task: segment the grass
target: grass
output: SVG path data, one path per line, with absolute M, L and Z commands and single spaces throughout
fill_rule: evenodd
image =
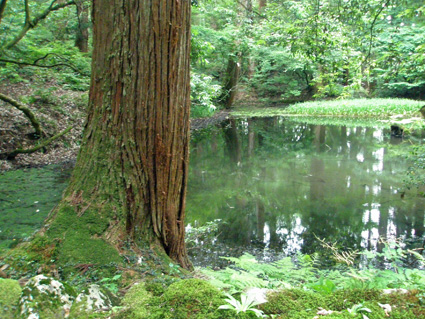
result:
M 310 116 L 319 117 L 323 116 L 330 117 L 345 117 L 369 119 L 390 119 L 395 116 L 405 118 L 419 116 L 419 110 L 424 103 L 420 101 L 405 99 L 355 99 L 351 100 L 314 101 L 310 102 L 297 103 L 284 108 L 260 108 L 256 109 L 248 108 L 240 108 L 233 111 L 232 115 L 236 117 L 251 117 L 256 116 L 260 117 L 277 116 Z
M 408 117 L 415 116 L 423 104 L 424 102 L 406 99 L 354 99 L 352 100 L 343 100 L 321 101 L 299 103 L 292 105 L 285 109 L 285 112 L 289 114 L 316 116 L 344 116 L 368 118 L 388 118 L 395 115 L 400 115 Z
M 410 131 L 418 129 L 423 129 L 425 125 L 423 120 L 420 115 L 419 111 L 425 102 L 406 99 L 355 99 L 353 100 L 342 100 L 322 101 L 306 102 L 294 104 L 287 107 L 245 108 L 243 107 L 232 110 L 232 117 L 237 118 L 264 117 L 271 117 L 278 116 L 289 117 L 292 121 L 305 123 L 315 125 L 335 125 L 351 127 L 389 127 L 389 125 L 396 124 Z

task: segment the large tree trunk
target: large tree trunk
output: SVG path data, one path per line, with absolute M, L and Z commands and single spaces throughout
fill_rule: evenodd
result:
M 96 241 L 102 241 L 101 247 L 113 245 L 121 254 L 130 246 L 133 252 L 139 253 L 143 259 L 142 246 L 165 252 L 173 260 L 185 268 L 191 267 L 186 251 L 184 239 L 185 200 L 188 170 L 190 90 L 189 62 L 190 42 L 190 1 L 164 0 L 94 0 L 93 5 L 93 39 L 94 43 L 88 119 L 81 148 L 71 181 L 62 201 L 48 222 L 51 236 L 57 236 L 64 227 L 59 249 L 66 246 L 66 242 L 74 230 L 81 236 L 89 237 L 88 243 L 81 242 L 82 247 Z M 88 262 L 89 256 L 76 260 L 76 253 L 65 255 L 62 261 Z M 74 247 L 84 254 L 90 249 Z M 68 228 L 59 225 L 65 223 L 74 222 Z M 79 229 L 86 226 L 86 231 Z
M 89 15 L 88 5 L 84 3 L 84 0 L 75 0 L 76 10 L 78 21 L 78 26 L 76 32 L 75 46 L 82 52 L 88 52 L 89 29 L 89 21 L 88 17 Z

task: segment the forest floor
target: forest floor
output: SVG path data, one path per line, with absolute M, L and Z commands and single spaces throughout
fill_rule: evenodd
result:
M 54 82 L 46 83 L 41 89 L 32 83 L 9 83 L 0 86 L 0 92 L 12 98 L 25 104 L 34 113 L 41 123 L 42 130 L 46 133 L 46 138 L 52 137 L 72 125 L 72 130 L 62 137 L 49 144 L 44 152 L 38 151 L 31 154 L 18 154 L 14 160 L 0 160 L 0 171 L 8 170 L 23 167 L 43 166 L 49 164 L 73 161 L 76 157 L 78 151 L 85 119 L 86 109 L 87 93 L 63 89 Z M 33 140 L 28 136 L 35 131 L 26 116 L 20 110 L 0 100 L 0 153 L 10 152 L 17 148 L 28 149 L 37 145 L 40 140 Z
M 34 167 L 60 163 L 74 165 L 80 144 L 85 120 L 88 96 L 86 92 L 67 90 L 53 82 L 45 83 L 44 87 L 40 89 L 33 83 L 8 83 L 0 87 L 0 92 L 16 100 L 25 103 L 39 120 L 47 138 L 52 137 L 72 125 L 72 130 L 47 146 L 44 152 L 40 150 L 31 154 L 19 154 L 12 160 L 0 160 L 0 172 L 25 167 Z M 10 152 L 18 148 L 28 149 L 37 145 L 41 141 L 28 138 L 34 130 L 28 119 L 21 111 L 5 102 L 0 101 L 0 154 Z M 226 109 L 215 113 L 212 117 L 191 119 L 191 130 L 196 130 L 217 124 L 228 118 L 231 114 Z

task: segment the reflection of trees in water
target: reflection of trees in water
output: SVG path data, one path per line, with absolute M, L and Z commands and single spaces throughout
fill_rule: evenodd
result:
M 363 240 L 372 248 L 371 231 L 385 237 L 393 224 L 397 225 L 399 234 L 405 235 L 414 229 L 416 236 L 422 236 L 424 232 L 424 203 L 422 199 L 406 205 L 394 191 L 400 183 L 398 172 L 403 170 L 401 160 L 387 156 L 382 144 L 389 141 L 389 134 L 371 129 L 298 124 L 291 123 L 281 118 L 229 120 L 221 128 L 192 141 L 191 173 L 189 182 L 188 205 L 188 219 L 206 221 L 221 218 L 228 222 L 222 228 L 222 240 L 229 246 L 269 247 L 279 250 L 288 249 L 289 243 L 299 242 L 303 252 L 310 253 L 317 249 L 317 241 L 313 234 L 339 242 L 343 247 L 360 248 Z M 372 203 L 383 203 L 378 208 L 379 219 L 373 222 L 368 209 Z M 369 222 L 362 221 L 364 215 L 369 218 Z M 395 207 L 395 215 L 388 212 Z M 389 169 L 389 174 L 382 170 Z

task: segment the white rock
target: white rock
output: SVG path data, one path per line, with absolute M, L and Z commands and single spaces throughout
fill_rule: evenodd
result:
M 33 319 L 40 319 L 40 313 L 45 308 L 51 309 L 58 305 L 57 313 L 62 313 L 64 318 L 66 318 L 68 314 L 75 297 L 67 293 L 67 290 L 62 283 L 52 278 L 43 275 L 39 275 L 30 279 L 23 288 L 22 296 L 20 300 L 21 314 L 24 318 Z
M 254 300 L 259 304 L 265 303 L 268 301 L 267 298 L 267 293 L 272 290 L 264 288 L 248 288 L 245 293 L 248 297 L 253 299 Z
M 92 283 L 87 290 L 79 294 L 76 299 L 76 303 L 84 302 L 86 306 L 85 307 L 87 311 L 105 311 L 111 309 L 113 305 L 113 303 L 107 293 L 98 285 Z

